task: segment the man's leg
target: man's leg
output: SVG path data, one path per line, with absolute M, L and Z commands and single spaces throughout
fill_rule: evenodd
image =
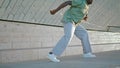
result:
M 60 62 L 60 60 L 56 58 L 56 57 L 61 55 L 71 40 L 74 34 L 75 29 L 75 25 L 74 25 L 71 23 L 66 23 L 64 26 L 64 36 L 61 38 L 53 49 L 48 55 L 48 57 L 51 61 L 56 62 Z
M 92 51 L 91 46 L 89 40 L 88 34 L 85 28 L 80 25 L 76 27 L 75 34 L 81 41 L 82 43 L 84 55 L 84 57 L 88 57 L 86 58 L 91 57 L 96 57 L 96 56 L 92 54 Z
M 88 34 L 86 30 L 83 26 L 80 25 L 76 27 L 75 34 L 77 37 L 78 38 L 80 39 L 83 47 L 83 51 L 84 53 L 88 53 L 92 51 L 90 45 Z
M 75 29 L 75 25 L 71 23 L 66 23 L 64 26 L 64 36 L 61 38 L 53 49 L 52 51 L 54 55 L 55 54 L 56 56 L 60 56 L 63 52 L 71 40 L 74 34 Z

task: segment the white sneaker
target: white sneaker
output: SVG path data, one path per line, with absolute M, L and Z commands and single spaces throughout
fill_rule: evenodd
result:
M 48 54 L 48 59 L 52 61 L 53 62 L 60 62 L 60 60 L 56 58 L 57 57 L 53 54 Z
M 91 53 L 86 53 L 88 54 L 84 54 L 83 57 L 88 58 L 95 58 L 97 56 Z

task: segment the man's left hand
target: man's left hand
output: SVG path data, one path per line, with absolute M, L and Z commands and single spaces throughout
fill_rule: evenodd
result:
M 83 18 L 86 22 L 88 18 L 88 17 L 87 16 Z

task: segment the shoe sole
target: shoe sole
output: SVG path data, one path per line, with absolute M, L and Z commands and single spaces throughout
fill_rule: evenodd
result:
M 48 55 L 47 58 L 51 61 L 57 63 L 61 61 L 54 61 L 50 58 L 49 57 Z

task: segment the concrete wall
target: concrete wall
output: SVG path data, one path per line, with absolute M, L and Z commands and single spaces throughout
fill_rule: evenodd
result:
M 33 60 L 37 60 L 41 59 L 46 58 L 47 53 L 50 51 L 63 34 L 63 28 L 57 27 L 45 26 L 41 25 L 29 24 L 15 22 L 1 21 L 0 22 L 0 63 L 14 62 L 27 61 Z M 94 54 L 96 52 L 108 51 L 113 50 L 119 50 L 120 48 L 120 33 L 101 32 L 93 31 L 88 31 L 90 36 L 90 39 L 92 46 Z M 63 54 L 62 56 L 74 55 L 78 54 L 82 54 L 82 50 L 81 43 L 74 35 L 74 37 L 72 41 L 66 50 Z

